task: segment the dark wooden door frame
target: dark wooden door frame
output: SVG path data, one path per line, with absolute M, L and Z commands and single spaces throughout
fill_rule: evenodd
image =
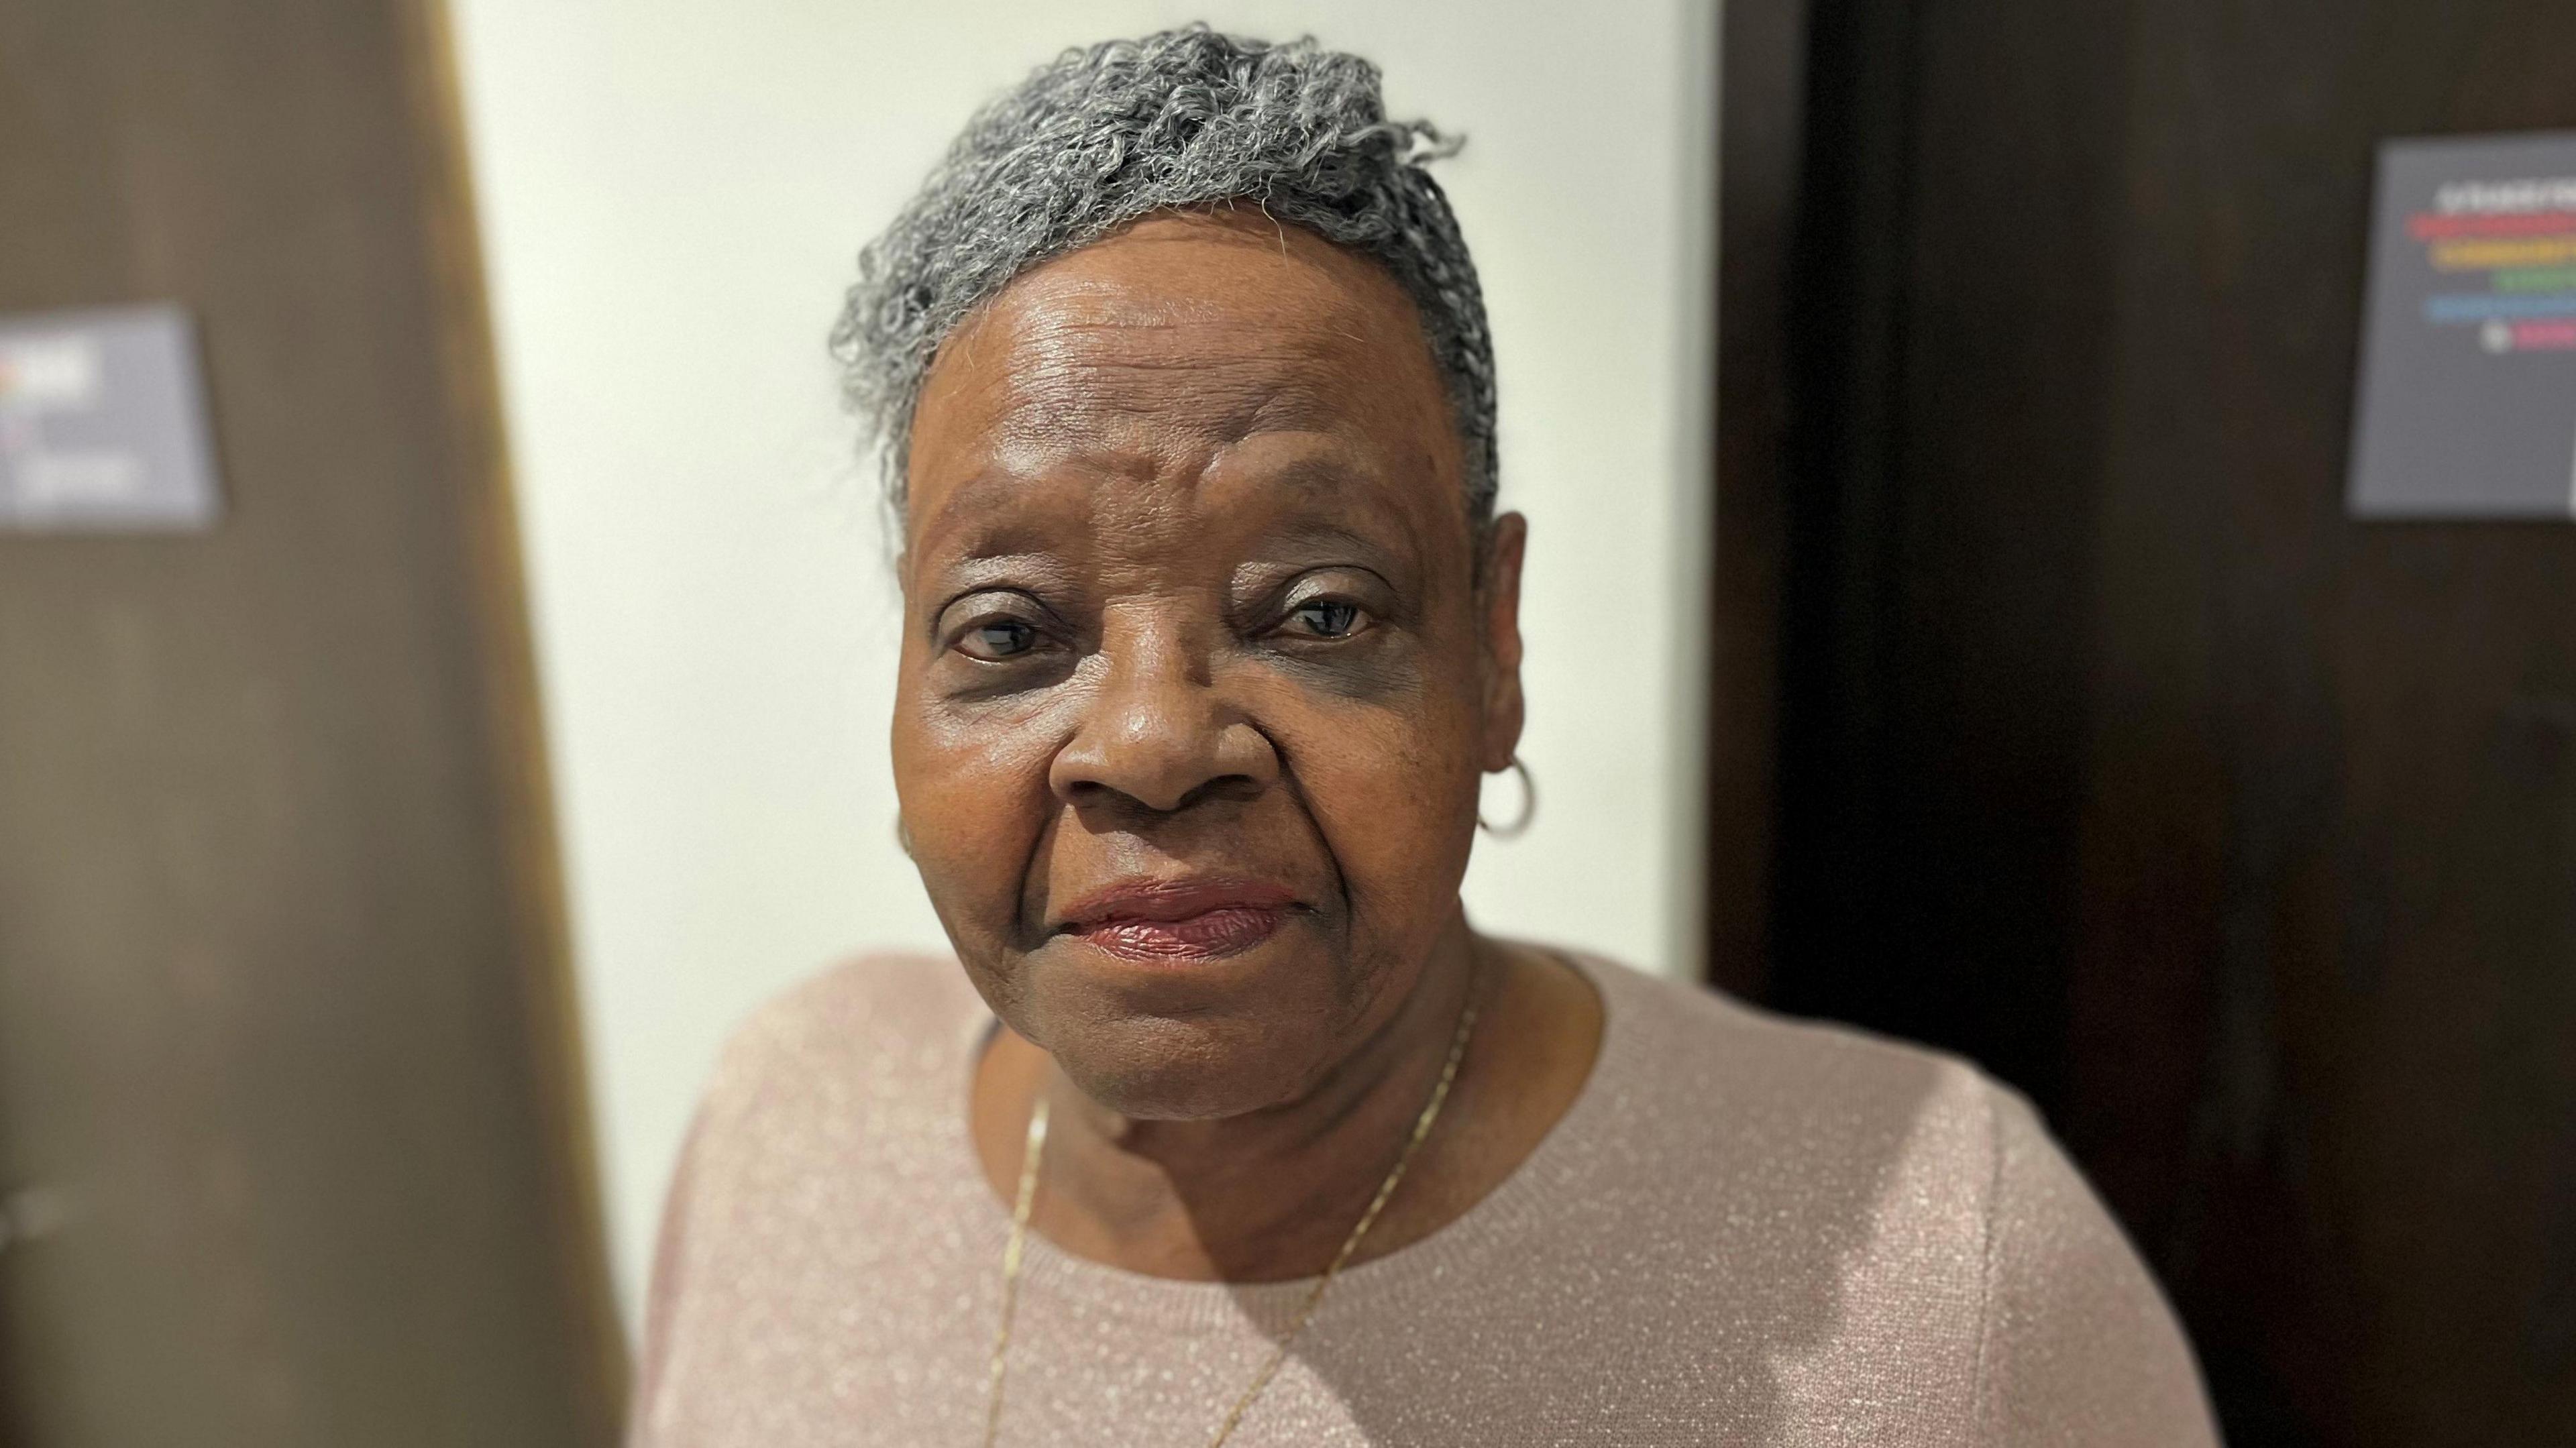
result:
M 1758 996 L 1767 981 L 1777 774 L 1777 698 L 1789 388 L 1787 323 L 1804 156 L 1808 0 L 1729 0 L 1722 13 L 1717 318 L 1718 343 L 1712 562 L 1714 576 L 1707 777 L 1706 959 L 1711 983 L 1738 995 Z
M 2555 0 L 1966 0 L 1735 0 L 1727 14 L 1710 927 L 1715 979 L 1782 1009 L 1836 1016 L 1959 1050 L 2032 1095 L 2136 1236 L 2192 1323 L 2233 1442 L 2373 1445 L 2556 1441 L 2576 1415 L 2576 765 L 2576 534 L 2565 525 L 2356 524 L 2340 508 L 2373 145 L 2389 136 L 2576 127 L 2576 11 Z
M 0 309 L 27 311 L 150 300 L 179 302 L 198 317 L 228 516 L 206 535 L 0 536 L 0 1180 L 69 1181 L 74 1212 L 55 1235 L 0 1258 L 0 1441 L 610 1445 L 620 1432 L 625 1354 L 608 1284 L 519 558 L 455 80 L 441 0 L 0 1 Z

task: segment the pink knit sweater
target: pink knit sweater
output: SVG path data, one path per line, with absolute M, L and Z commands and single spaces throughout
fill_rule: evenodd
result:
M 2159 1292 L 2113 1223 L 2022 1101 L 1957 1061 L 1840 1029 L 1780 1021 L 1703 991 L 1585 960 L 1607 1012 L 1593 1077 L 1538 1150 L 1488 1198 L 1432 1237 L 1347 1272 L 1233 1440 L 1243 1448 L 1283 1445 L 2214 1444 L 2190 1352 Z M 981 1174 L 964 1123 L 967 1078 L 991 1019 L 952 962 L 877 957 L 844 967 L 770 1005 L 739 1034 L 718 1070 L 672 1191 L 652 1291 L 632 1442 L 642 1448 L 975 1445 L 1009 1216 Z M 1299 1284 L 1232 1286 L 1144 1278 L 1030 1242 L 1015 1333 L 1004 1444 L 1108 1448 L 1204 1444 L 1303 1292 Z

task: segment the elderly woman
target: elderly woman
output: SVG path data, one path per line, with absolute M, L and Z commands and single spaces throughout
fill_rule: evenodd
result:
M 1477 934 L 1459 903 L 1483 774 L 1516 767 L 1524 520 L 1497 510 L 1492 353 L 1473 265 L 1426 161 L 1444 150 L 1431 128 L 1384 118 L 1374 69 L 1356 57 L 1188 30 L 1066 54 L 980 113 L 863 264 L 837 337 L 854 399 L 879 427 L 903 538 L 904 635 L 892 743 L 905 837 L 958 961 L 869 959 L 824 977 L 760 1013 L 729 1049 L 686 1149 L 656 1267 L 634 1434 L 642 1445 L 801 1445 L 2210 1443 L 2191 1356 L 2150 1278 L 2025 1105 L 1960 1063 L 1842 1030 L 1790 1023 L 1596 959 Z

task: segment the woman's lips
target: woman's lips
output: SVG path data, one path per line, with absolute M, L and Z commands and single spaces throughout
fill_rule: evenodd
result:
M 1143 961 L 1173 961 L 1220 958 L 1250 950 L 1279 930 L 1294 899 L 1288 892 L 1272 886 L 1232 881 L 1133 881 L 1092 894 L 1068 912 L 1067 931 L 1113 957 Z
M 1280 927 L 1283 911 L 1229 906 L 1173 921 L 1122 919 L 1107 921 L 1079 930 L 1080 937 L 1107 954 L 1135 960 L 1211 959 L 1239 953 L 1261 943 Z

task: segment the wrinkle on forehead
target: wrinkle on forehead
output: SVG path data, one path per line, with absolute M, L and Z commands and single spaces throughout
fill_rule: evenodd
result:
M 1364 337 L 1308 317 L 1201 317 L 1178 321 L 1089 321 L 1066 317 L 1039 300 L 1007 317 L 997 317 L 976 328 L 977 364 L 955 370 L 957 385 L 937 402 L 998 442 L 1081 437 L 1096 432 L 1118 433 L 1126 419 L 1151 416 L 1171 432 L 1213 445 L 1236 441 L 1258 430 L 1341 430 L 1386 403 L 1352 394 L 1351 377 L 1384 370 Z
M 934 365 L 917 419 L 912 452 L 913 520 L 925 543 L 937 513 L 1001 500 L 966 483 L 1001 473 L 1029 477 L 1063 465 L 1133 477 L 1197 475 L 1221 452 L 1262 433 L 1291 432 L 1330 435 L 1383 480 L 1420 475 L 1463 498 L 1463 476 L 1447 400 L 1411 301 L 1377 264 L 1302 232 L 1196 217 L 1157 219 L 1025 275 L 959 329 Z
M 1418 520 L 1407 517 L 1397 489 L 1325 434 L 1258 430 L 1236 445 L 1216 447 L 1166 468 L 1136 457 L 1130 467 L 1101 466 L 1095 458 L 1068 473 L 1036 455 L 1025 468 L 1002 460 L 949 489 L 920 522 L 918 556 L 954 560 L 1051 554 L 1063 545 L 1068 527 L 1091 534 L 1115 515 L 1131 525 L 1149 516 L 1187 530 L 1206 520 L 1202 503 L 1257 503 L 1259 534 L 1275 546 L 1333 547 L 1381 556 L 1407 571 L 1424 567 Z

